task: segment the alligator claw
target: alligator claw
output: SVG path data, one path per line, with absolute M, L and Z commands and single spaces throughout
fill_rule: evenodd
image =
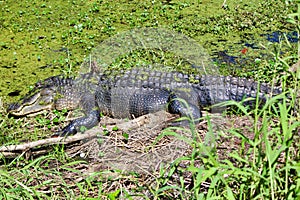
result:
M 72 124 L 74 123 L 70 123 L 69 125 L 65 127 L 60 131 L 59 131 L 52 135 L 52 137 L 65 137 L 71 135 L 73 135 L 77 133 L 76 127 Z

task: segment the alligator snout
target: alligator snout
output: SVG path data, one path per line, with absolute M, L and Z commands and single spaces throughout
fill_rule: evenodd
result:
M 7 112 L 9 113 L 15 110 L 18 110 L 20 108 L 20 104 L 18 103 L 12 103 L 8 105 Z

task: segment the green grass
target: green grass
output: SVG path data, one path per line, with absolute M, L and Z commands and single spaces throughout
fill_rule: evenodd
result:
M 121 197 L 128 199 L 138 196 L 145 199 L 300 199 L 300 135 L 299 100 L 295 91 L 299 88 L 299 70 L 293 74 L 287 70 L 300 58 L 293 45 L 284 40 L 279 44 L 263 44 L 272 59 L 262 61 L 257 65 L 247 65 L 248 68 L 232 73 L 252 77 L 260 81 L 269 81 L 280 79 L 288 92 L 292 91 L 290 100 L 283 94 L 269 99 L 263 107 L 247 108 L 241 103 L 227 102 L 223 105 L 232 105 L 238 109 L 228 115 L 233 124 L 216 131 L 212 117 L 204 117 L 207 126 L 205 138 L 201 134 L 201 129 L 191 122 L 189 129 L 180 130 L 192 133 L 193 138 L 181 138 L 191 146 L 191 152 L 169 164 L 161 167 L 159 171 L 149 177 L 136 173 L 123 173 L 117 170 L 98 170 L 85 173 L 89 168 L 89 162 L 79 158 L 69 158 L 65 153 L 65 146 L 50 146 L 47 155 L 37 157 L 27 152 L 15 158 L 5 158 L 1 155 L 0 176 L 0 199 L 117 199 Z M 8 96 L 9 92 L 18 91 L 23 94 L 38 80 L 58 73 L 71 74 L 76 72 L 83 60 L 99 42 L 125 30 L 138 27 L 163 27 L 182 32 L 203 45 L 210 54 L 216 49 L 224 50 L 233 44 L 237 51 L 229 52 L 237 55 L 241 48 L 234 42 L 251 37 L 258 37 L 267 31 L 286 30 L 300 31 L 299 20 L 300 10 L 296 11 L 298 1 L 278 1 L 275 6 L 274 1 L 252 1 L 248 3 L 227 1 L 228 10 L 220 9 L 223 1 L 193 1 L 137 2 L 117 1 L 113 3 L 109 1 L 62 1 L 42 2 L 38 1 L 0 2 L 1 7 L 0 26 L 1 33 L 0 40 L 1 53 L 0 72 L 3 76 L 0 81 L 1 104 L 16 99 L 12 96 Z M 53 133 L 66 117 L 66 112 L 55 112 L 40 115 L 34 118 L 24 118 L 16 119 L 8 116 L 1 105 L 0 122 L 0 141 L 2 145 L 16 144 L 48 137 Z M 141 50 L 122 56 L 112 65 L 117 68 L 135 65 L 162 62 L 163 64 L 180 66 L 180 62 L 172 60 L 173 54 Z M 170 127 L 163 131 L 158 140 L 166 136 L 179 137 L 178 128 Z M 234 120 L 242 116 L 252 124 L 236 126 Z M 226 141 L 227 149 L 220 154 L 219 141 Z M 68 47 L 67 53 L 51 51 Z M 222 72 L 232 74 L 224 64 Z M 216 42 L 218 39 L 226 39 L 226 42 Z M 260 53 L 253 51 L 253 55 Z M 281 54 L 281 48 L 285 53 Z
M 153 192 L 157 198 L 167 197 L 171 198 L 190 199 L 298 199 L 300 196 L 300 189 L 299 180 L 300 174 L 299 155 L 299 143 L 300 139 L 299 132 L 300 123 L 298 114 L 294 116 L 290 114 L 295 109 L 295 104 L 291 100 L 286 98 L 285 94 L 281 94 L 268 100 L 262 108 L 255 107 L 254 111 L 244 106 L 242 102 L 238 103 L 233 101 L 219 104 L 223 106 L 234 106 L 239 108 L 243 115 L 253 122 L 253 126 L 249 127 L 254 133 L 250 135 L 240 128 L 230 128 L 214 134 L 221 136 L 225 133 L 230 134 L 230 137 L 240 141 L 240 145 L 237 149 L 231 150 L 224 156 L 217 153 L 215 147 L 219 146 L 214 143 L 206 144 L 198 134 L 196 129 L 190 129 L 196 136 L 192 141 L 188 138 L 183 138 L 172 130 L 177 129 L 176 127 L 167 129 L 163 132 L 160 138 L 166 135 L 172 135 L 186 141 L 191 145 L 193 150 L 190 155 L 176 159 L 169 167 L 167 171 L 162 167 L 161 177 L 157 179 L 157 187 Z M 178 172 L 179 163 L 187 160 L 189 164 L 179 173 L 190 172 L 192 176 L 192 188 L 186 189 L 183 178 L 175 185 L 172 176 Z M 206 137 L 209 136 L 211 128 L 209 128 Z M 293 90 L 297 89 L 299 85 L 294 85 Z M 292 99 L 295 101 L 299 103 L 299 99 Z M 206 188 L 203 183 L 207 184 Z M 174 197 L 174 194 L 179 195 Z

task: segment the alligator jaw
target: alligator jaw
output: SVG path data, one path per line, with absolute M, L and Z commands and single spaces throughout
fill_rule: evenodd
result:
M 51 103 L 50 105 L 42 105 L 36 104 L 34 105 L 35 104 L 28 106 L 24 106 L 18 111 L 14 111 L 9 113 L 16 116 L 25 116 L 25 115 L 29 116 L 33 116 L 37 115 L 41 113 L 41 111 L 48 110 L 50 110 L 52 107 Z
M 51 109 L 53 105 L 52 103 L 42 103 L 41 100 L 41 93 L 39 92 L 27 99 L 24 99 L 22 103 L 14 103 L 9 105 L 8 110 L 7 110 L 9 114 L 16 116 L 26 116 L 24 115 L 33 116 L 39 114 L 41 111 Z

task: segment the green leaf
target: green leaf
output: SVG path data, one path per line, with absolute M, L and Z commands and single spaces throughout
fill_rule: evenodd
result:
M 111 200 L 115 200 L 118 196 L 120 192 L 119 188 L 118 190 L 115 191 L 108 194 L 108 198 Z
M 114 126 L 112 129 L 112 131 L 118 131 L 119 130 L 117 126 Z
M 128 140 L 129 136 L 129 134 L 128 133 L 124 133 L 122 134 L 125 139 Z
M 227 186 L 226 189 L 227 187 L 227 199 L 231 200 L 235 200 L 233 193 L 230 187 Z

